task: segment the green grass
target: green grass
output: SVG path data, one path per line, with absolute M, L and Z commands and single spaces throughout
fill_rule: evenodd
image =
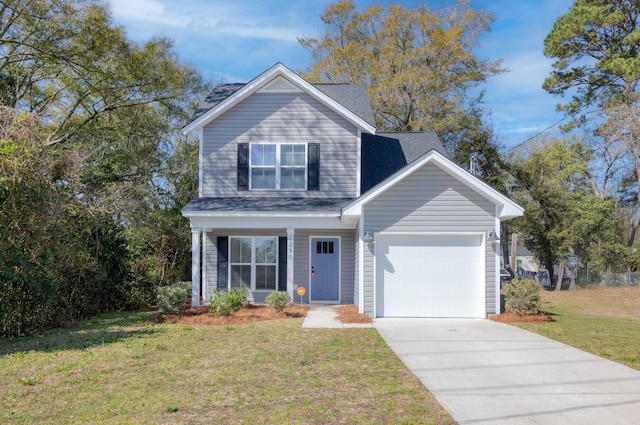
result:
M 640 371 L 640 288 L 592 288 L 573 291 L 549 292 L 542 292 L 542 309 L 552 315 L 553 322 L 541 323 L 513 323 L 513 325 L 532 331 L 591 353 L 626 365 Z
M 374 329 L 301 329 L 301 318 L 223 327 L 152 324 L 153 312 L 103 315 L 68 328 L 52 330 L 41 336 L 0 341 L 0 423 L 7 424 L 111 424 L 165 423 L 171 424 L 214 423 L 260 424 L 264 423 L 317 424 L 346 423 L 452 424 L 456 423 L 391 351 Z

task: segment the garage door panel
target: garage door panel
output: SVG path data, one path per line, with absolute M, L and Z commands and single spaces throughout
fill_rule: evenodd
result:
M 377 315 L 392 317 L 484 317 L 485 304 L 484 299 L 485 293 L 484 289 L 482 239 L 481 235 L 433 235 L 425 236 L 380 236 L 376 242 Z

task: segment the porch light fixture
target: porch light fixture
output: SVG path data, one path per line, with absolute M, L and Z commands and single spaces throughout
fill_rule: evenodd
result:
M 497 242 L 501 240 L 496 231 L 492 230 L 491 230 L 487 232 L 487 241 L 492 242 Z
M 374 241 L 374 232 L 370 230 L 366 230 L 364 233 L 363 240 L 366 242 L 370 242 Z

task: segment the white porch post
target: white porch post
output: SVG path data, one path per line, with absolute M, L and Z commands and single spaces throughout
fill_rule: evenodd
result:
M 292 300 L 294 299 L 294 239 L 295 229 L 291 228 L 287 228 L 287 290 Z
M 200 300 L 200 282 L 201 278 L 200 273 L 200 228 L 191 228 L 192 236 L 192 306 L 194 307 L 199 306 Z
M 201 290 L 203 302 L 205 305 L 209 302 L 208 298 L 207 275 L 207 232 L 211 232 L 211 229 L 203 228 L 202 231 L 201 250 L 202 254 L 201 259 L 201 284 L 202 290 Z

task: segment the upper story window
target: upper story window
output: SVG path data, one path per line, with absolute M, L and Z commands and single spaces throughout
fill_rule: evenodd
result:
M 320 144 L 316 143 L 300 144 L 254 143 L 256 144 L 241 143 L 237 144 L 238 152 L 237 175 L 237 187 L 239 191 L 256 190 L 303 190 L 316 191 L 320 190 Z
M 307 153 L 305 144 L 250 144 L 250 185 L 251 189 L 261 189 L 302 190 L 306 189 L 307 185 L 306 179 L 307 173 Z

